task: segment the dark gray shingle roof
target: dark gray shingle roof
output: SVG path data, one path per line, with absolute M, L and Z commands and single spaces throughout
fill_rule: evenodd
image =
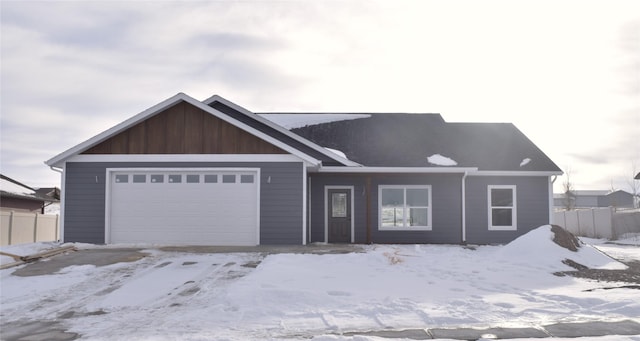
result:
M 428 157 L 438 153 L 457 162 L 457 167 L 476 167 L 480 170 L 507 171 L 560 171 L 559 167 L 551 160 L 515 126 L 509 123 L 446 123 L 439 114 L 398 114 L 376 113 L 367 118 L 363 118 L 318 124 L 292 129 L 291 131 L 324 147 L 340 150 L 351 160 L 366 166 L 377 167 L 419 167 L 436 166 L 427 161 Z

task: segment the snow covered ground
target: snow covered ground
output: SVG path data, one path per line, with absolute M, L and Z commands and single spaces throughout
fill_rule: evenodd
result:
M 393 329 L 459 327 L 532 327 L 560 322 L 640 320 L 640 302 L 638 290 L 626 288 L 602 290 L 616 285 L 578 278 L 554 276 L 552 272 L 574 270 L 561 262 L 567 258 L 592 268 L 609 269 L 625 269 L 625 265 L 613 260 L 591 246 L 585 245 L 576 253 L 554 244 L 549 226 L 544 226 L 504 246 L 482 246 L 471 248 L 448 245 L 368 245 L 365 252 L 344 254 L 277 254 L 265 256 L 257 253 L 209 254 L 170 252 L 148 249 L 149 256 L 132 263 L 121 263 L 100 267 L 89 265 L 67 267 L 52 275 L 25 277 L 11 275 L 15 268 L 0 271 L 1 322 L 5 327 L 13 321 L 38 320 L 58 320 L 64 328 L 93 340 L 190 340 L 303 339 L 314 337 L 318 340 L 376 340 L 375 337 L 353 337 L 330 335 L 346 332 Z M 613 245 L 591 240 L 597 247 L 630 260 L 640 261 L 640 249 L 636 246 Z M 638 340 L 634 337 L 592 338 L 587 340 Z M 2 251 L 14 253 L 10 246 Z

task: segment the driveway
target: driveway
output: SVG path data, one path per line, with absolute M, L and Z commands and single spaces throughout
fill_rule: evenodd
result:
M 353 334 L 385 337 L 473 339 L 486 334 L 508 337 L 525 337 L 627 334 L 640 334 L 640 303 L 636 299 L 638 290 L 612 282 L 553 275 L 572 270 L 561 261 L 570 255 L 576 263 L 613 271 L 622 267 L 609 265 L 610 259 L 593 250 L 574 253 L 556 247 L 547 236 L 538 241 L 527 240 L 523 245 L 474 247 L 428 245 L 318 246 L 286 248 L 268 247 L 249 248 L 175 247 L 144 249 L 103 247 L 54 257 L 13 270 L 2 270 L 2 306 L 0 326 L 3 340 L 71 340 L 82 338 L 94 340 L 165 339 L 220 339 L 235 340 L 258 339 L 308 339 L 315 335 L 334 334 L 348 340 Z M 532 250 L 545 250 L 534 263 L 529 260 L 529 251 L 525 244 Z M 615 251 L 637 254 L 637 249 L 617 245 Z

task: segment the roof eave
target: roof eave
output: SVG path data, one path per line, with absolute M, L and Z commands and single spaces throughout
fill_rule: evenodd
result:
M 71 148 L 44 162 L 46 165 L 56 167 L 62 167 L 65 160 L 72 156 L 80 153 L 96 145 L 114 135 L 132 126 L 148 117 L 173 105 L 180 100 L 185 100 L 188 96 L 183 93 L 179 93 L 153 106 L 126 120 Z
M 478 168 L 470 167 L 366 167 L 368 166 L 352 167 L 327 166 L 319 168 L 317 172 L 324 173 L 462 173 L 476 172 Z
M 245 115 L 249 116 L 259 122 L 286 135 L 295 140 L 304 144 L 320 153 L 337 161 L 346 166 L 362 166 L 362 165 L 342 157 L 311 141 L 302 137 L 267 119 L 218 95 L 214 95 L 201 102 L 208 106 L 212 103 L 216 101 L 228 106 Z
M 346 167 L 326 166 L 318 169 L 317 171 L 321 173 L 415 173 L 450 174 L 454 173 L 465 174 L 472 176 L 548 176 L 561 175 L 563 172 L 551 171 L 492 171 L 480 170 L 476 167 L 369 167 L 365 166 L 357 167 Z

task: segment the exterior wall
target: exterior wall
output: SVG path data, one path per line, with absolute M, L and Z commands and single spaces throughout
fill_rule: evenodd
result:
M 616 191 L 598 199 L 599 207 L 604 207 L 627 208 L 633 208 L 634 204 L 633 195 L 629 193 L 622 191 Z
M 466 238 L 469 244 L 484 244 L 507 243 L 528 232 L 538 227 L 549 223 L 549 188 L 548 177 L 543 176 L 537 177 L 505 177 L 483 176 L 468 176 L 466 183 Z M 488 229 L 488 185 L 516 185 L 516 208 L 517 230 L 509 231 L 497 231 Z
M 264 163 L 242 162 L 159 162 L 155 163 L 139 162 L 68 162 L 65 169 L 64 242 L 81 242 L 101 244 L 105 242 L 105 216 L 106 168 L 133 168 L 137 167 L 152 168 L 179 168 L 183 167 L 212 168 L 232 167 L 261 168 L 260 191 L 260 244 L 302 244 L 303 206 L 303 164 L 299 162 L 270 162 Z
M 578 208 L 579 207 L 599 207 L 600 196 L 594 195 L 577 195 L 575 199 L 574 207 Z
M 12 197 L 1 197 L 1 207 L 3 210 L 10 211 L 12 210 L 17 211 L 24 211 L 33 212 L 44 213 L 44 201 L 35 200 L 29 199 L 24 199 Z
M 355 243 L 461 243 L 462 239 L 461 214 L 461 174 L 338 174 L 316 173 L 310 174 L 311 184 L 310 188 L 311 196 L 309 208 L 310 224 L 310 242 L 324 242 L 325 220 L 325 209 L 324 186 L 354 186 L 354 208 L 353 206 Z M 379 222 L 378 189 L 380 185 L 431 185 L 432 193 L 432 231 L 382 231 L 378 229 Z M 367 198 L 369 194 L 369 218 L 367 222 Z M 370 240 L 367 240 L 367 233 L 369 223 Z M 367 194 L 367 184 L 370 180 L 370 190 Z

